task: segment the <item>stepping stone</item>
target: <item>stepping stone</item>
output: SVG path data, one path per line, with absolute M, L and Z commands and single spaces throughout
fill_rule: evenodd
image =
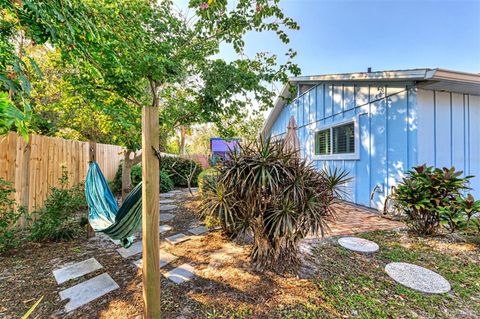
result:
M 167 211 L 172 210 L 177 208 L 179 206 L 173 205 L 160 205 L 160 211 Z
M 174 193 L 161 193 L 160 196 L 160 198 L 165 197 L 163 198 L 168 198 L 173 197 L 178 194 Z
M 161 268 L 167 265 L 177 259 L 178 259 L 178 257 L 163 250 L 160 250 L 160 268 Z M 132 262 L 140 269 L 142 269 L 143 263 L 143 259 L 139 259 L 139 260 Z
M 174 194 L 179 194 L 183 192 L 180 190 L 173 190 L 167 193 Z
M 68 303 L 64 306 L 67 313 L 72 311 L 104 295 L 120 287 L 118 285 L 107 273 L 104 273 L 72 287 L 62 291 L 60 291 L 59 295 L 61 300 L 70 299 Z
M 169 243 L 175 245 L 181 243 L 190 239 L 190 237 L 182 233 L 178 233 L 178 234 L 170 236 L 170 237 L 165 238 Z
M 168 204 L 176 202 L 176 200 L 170 199 L 160 199 L 160 203 L 162 207 L 163 204 Z
M 449 292 L 451 289 L 450 283 L 443 277 L 437 273 L 425 268 L 412 264 L 400 262 L 394 262 L 386 265 L 385 270 L 390 277 L 397 282 L 407 287 L 421 292 L 433 294 L 440 294 Z
M 128 248 L 121 248 L 117 249 L 117 252 L 124 258 L 128 258 L 142 252 L 142 241 L 138 241 L 134 243 Z
M 172 227 L 168 225 L 160 225 L 159 230 L 160 234 L 161 234 L 168 231 L 172 229 Z
M 84 275 L 102 268 L 103 267 L 94 257 L 89 259 L 85 260 L 53 271 L 53 274 L 58 284 L 61 284 L 72 279 L 80 277 Z
M 163 213 L 165 214 L 160 214 L 160 221 L 163 222 L 167 222 L 174 218 L 174 215 L 167 213 Z
M 193 234 L 196 235 L 200 235 L 205 233 L 209 231 L 209 229 L 207 227 L 203 226 L 197 226 L 199 227 L 190 228 L 188 231 Z
M 106 236 L 108 239 L 116 245 L 121 245 L 121 241 L 119 240 L 112 239 L 111 237 L 107 236 Z M 131 240 L 132 242 L 137 238 L 134 236 L 129 237 Z
M 354 237 L 343 237 L 338 240 L 339 244 L 343 247 L 350 250 L 363 253 L 373 253 L 379 250 L 379 245 L 374 242 L 362 238 Z
M 190 280 L 195 276 L 194 271 L 195 273 L 194 267 L 188 264 L 184 264 L 180 266 L 166 273 L 165 272 L 165 277 L 170 280 L 177 284 L 181 284 L 182 283 Z

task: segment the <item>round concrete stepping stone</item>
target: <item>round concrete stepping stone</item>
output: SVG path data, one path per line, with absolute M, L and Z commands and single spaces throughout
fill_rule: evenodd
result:
M 375 242 L 367 240 L 362 238 L 354 237 L 343 237 L 338 240 L 339 244 L 343 247 L 350 250 L 363 253 L 373 253 L 379 250 L 379 246 Z
M 390 277 L 397 282 L 407 287 L 421 292 L 433 294 L 440 294 L 449 292 L 451 289 L 450 283 L 440 275 L 428 269 L 412 264 L 400 262 L 393 262 L 385 266 L 385 270 Z
M 176 202 L 176 200 L 170 199 L 160 199 L 160 202 L 161 206 L 165 204 L 170 204 Z
M 163 211 L 167 211 L 172 210 L 177 208 L 179 206 L 173 205 L 162 205 L 162 202 L 160 205 L 160 210 Z

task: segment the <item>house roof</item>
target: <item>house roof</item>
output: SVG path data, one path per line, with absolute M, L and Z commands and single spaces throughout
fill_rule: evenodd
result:
M 289 90 L 291 86 L 302 85 L 314 85 L 321 82 L 393 82 L 397 81 L 402 82 L 414 82 L 418 88 L 433 90 L 447 91 L 480 95 L 480 74 L 448 70 L 439 68 L 434 69 L 424 68 L 419 69 L 395 70 L 333 74 L 317 75 L 293 77 L 289 79 L 289 83 L 285 85 L 277 99 L 273 108 L 265 122 L 262 132 L 265 133 L 269 131 L 282 109 L 286 99 L 290 97 Z

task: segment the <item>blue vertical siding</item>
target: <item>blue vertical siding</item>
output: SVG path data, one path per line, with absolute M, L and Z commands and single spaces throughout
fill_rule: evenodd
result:
M 409 83 L 335 83 L 326 82 L 317 85 L 297 98 L 290 104 L 285 106 L 271 129 L 271 136 L 285 134 L 288 120 L 290 116 L 294 115 L 299 127 L 297 133 L 300 140 L 302 156 L 311 160 L 316 168 L 321 169 L 326 166 L 333 166 L 347 169 L 354 178 L 349 187 L 349 194 L 347 200 L 363 205 L 378 208 L 383 207 L 383 200 L 388 193 L 391 186 L 397 182 L 405 171 L 417 162 L 416 118 L 415 91 Z M 314 160 L 314 137 L 315 131 L 325 126 L 349 119 L 358 117 L 359 132 L 359 160 Z M 372 190 L 377 186 L 378 192 L 374 193 L 371 201 Z
M 312 160 L 316 168 L 321 169 L 326 166 L 344 167 L 354 178 L 350 188 L 349 200 L 355 203 L 381 209 L 385 197 L 389 194 L 390 190 L 412 166 L 424 163 L 438 167 L 453 166 L 469 175 L 475 175 L 471 185 L 474 195 L 480 198 L 480 96 L 465 94 L 417 89 L 410 83 L 334 83 L 320 83 L 288 105 L 282 110 L 270 132 L 272 136 L 285 134 L 289 117 L 294 115 L 297 122 L 302 156 Z M 358 116 L 359 134 L 359 160 L 336 160 L 320 161 L 314 159 L 314 132 L 328 125 Z M 380 191 L 373 192 L 374 188 Z
M 426 90 L 419 89 L 417 93 L 418 119 L 418 163 L 432 165 L 438 167 L 447 167 L 454 166 L 468 175 L 474 175 L 471 185 L 472 192 L 476 197 L 480 197 L 480 96 L 474 95 Z

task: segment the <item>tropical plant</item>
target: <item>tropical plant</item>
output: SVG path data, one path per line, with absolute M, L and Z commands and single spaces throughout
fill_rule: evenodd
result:
M 464 172 L 456 171 L 454 167 L 450 168 L 435 168 L 431 166 L 421 165 L 410 170 L 398 185 L 392 189 L 392 193 L 389 197 L 393 202 L 394 209 L 405 212 L 407 225 L 414 231 L 424 235 L 429 235 L 434 233 L 438 230 L 441 220 L 446 221 L 448 226 L 455 230 L 459 221 L 459 207 L 455 207 L 458 203 L 457 198 L 462 198 L 462 192 L 468 189 L 468 183 L 472 176 L 460 177 Z
M 219 173 L 214 167 L 209 167 L 208 169 L 204 170 L 199 174 L 198 179 L 198 186 L 200 194 L 204 193 L 207 186 L 207 184 L 212 184 L 216 182 L 217 177 Z M 210 187 L 215 187 L 214 185 L 210 185 Z
M 5 252 L 17 246 L 19 242 L 19 240 L 15 226 L 17 222 L 24 212 L 24 207 L 18 207 L 13 197 L 15 190 L 11 183 L 0 178 L 0 253 Z
M 324 177 L 327 182 L 328 187 L 333 194 L 335 199 L 340 200 L 338 199 L 348 200 L 350 196 L 350 190 L 348 186 L 353 179 L 348 170 L 343 169 L 336 166 L 327 165 L 322 169 L 321 173 Z
M 207 183 L 204 187 L 201 209 L 203 216 L 215 216 L 225 231 L 233 235 L 249 234 L 253 235 L 252 261 L 258 269 L 272 269 L 278 271 L 283 271 L 295 268 L 298 264 L 298 242 L 308 234 L 323 234 L 327 228 L 325 217 L 332 214 L 331 206 L 335 196 L 325 176 L 303 159 L 298 159 L 295 152 L 285 151 L 283 145 L 271 142 L 267 139 L 260 139 L 252 144 L 240 146 L 240 151 L 229 153 L 230 158 L 217 165 L 219 173 L 215 183 Z
M 448 206 L 442 207 L 437 208 L 439 212 L 440 216 L 441 222 L 446 229 L 452 233 L 458 230 L 463 229 L 467 229 L 477 221 L 474 217 L 476 213 L 480 212 L 480 200 L 476 200 L 470 193 L 466 196 L 460 195 L 450 202 Z

